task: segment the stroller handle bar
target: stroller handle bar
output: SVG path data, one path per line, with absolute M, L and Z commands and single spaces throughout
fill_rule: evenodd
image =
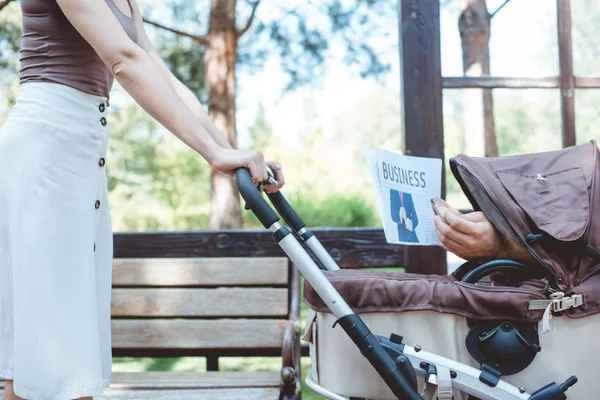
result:
M 266 202 L 262 196 L 261 192 L 255 187 L 248 169 L 244 168 L 240 168 L 235 171 L 235 181 L 239 191 L 246 203 L 246 207 L 250 209 L 256 216 L 266 229 L 270 229 L 272 225 L 280 220 L 276 213 L 273 210 Z
M 264 199 L 260 191 L 254 185 L 249 171 L 245 168 L 239 168 L 235 173 L 236 184 L 242 196 L 246 202 L 246 208 L 252 210 L 264 227 L 268 229 L 275 223 L 279 221 L 279 218 L 273 210 Z M 269 199 L 286 222 L 296 232 L 300 232 L 305 228 L 305 224 L 292 207 L 280 190 L 276 192 L 268 194 Z M 273 170 L 269 167 L 267 167 L 269 178 L 268 182 L 271 183 L 274 176 Z

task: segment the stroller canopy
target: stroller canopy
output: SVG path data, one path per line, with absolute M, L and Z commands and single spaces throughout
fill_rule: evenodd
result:
M 481 210 L 502 234 L 523 244 L 561 291 L 567 293 L 597 273 L 598 255 L 593 251 L 600 246 L 600 180 L 598 155 L 599 151 L 595 141 L 557 151 L 496 158 L 478 158 L 460 155 L 450 160 L 452 171 L 475 210 Z

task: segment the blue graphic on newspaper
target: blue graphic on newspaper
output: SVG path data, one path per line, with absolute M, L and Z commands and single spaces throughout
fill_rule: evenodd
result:
M 405 156 L 398 153 L 380 148 L 366 153 L 366 157 L 374 187 L 377 203 L 387 242 L 393 244 L 420 245 L 424 246 L 441 245 L 435 231 L 435 227 L 433 222 L 434 216 L 430 200 L 435 197 L 440 197 L 441 191 L 442 161 L 439 159 Z

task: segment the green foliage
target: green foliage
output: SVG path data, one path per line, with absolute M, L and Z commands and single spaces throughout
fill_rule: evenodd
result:
M 509 94 L 505 91 L 496 91 L 495 104 L 495 114 L 503 117 L 496 119 L 496 129 L 498 140 L 498 147 L 500 155 L 510 155 L 555 150 L 562 147 L 561 140 L 560 100 L 558 90 L 554 91 L 534 90 L 530 89 L 525 92 L 512 90 Z
M 390 36 L 390 31 L 396 32 L 395 22 L 391 25 L 384 23 L 390 15 L 395 15 L 395 1 L 385 0 L 353 1 L 325 0 L 289 5 L 285 2 L 278 2 L 279 9 L 268 18 L 255 21 L 254 28 L 247 37 L 243 37 L 239 52 L 240 63 L 246 67 L 259 68 L 263 65 L 262 61 L 266 56 L 277 54 L 281 67 L 290 76 L 286 89 L 293 89 L 303 85 L 315 85 L 325 73 L 326 59 L 335 53 L 333 43 L 340 46 L 343 50 L 341 57 L 348 68 L 363 77 L 380 75 L 389 71 L 390 65 L 383 59 L 381 50 L 374 39 Z
M 295 188 L 289 195 L 286 191 L 286 196 L 300 217 L 301 217 L 308 227 L 365 227 L 382 226 L 376 208 L 369 198 L 360 193 L 351 194 L 337 193 L 326 193 L 320 196 L 304 193 Z M 244 213 L 245 227 L 250 228 L 258 228 L 262 226 L 257 219 L 251 212 Z
M 347 144 L 352 150 L 351 154 L 354 158 L 357 172 L 359 171 L 368 178 L 364 171 L 368 171 L 365 159 L 365 151 L 371 150 L 377 146 L 397 150 L 402 148 L 403 140 L 400 112 L 400 92 L 386 86 L 378 85 L 364 98 L 358 101 L 354 109 L 339 116 L 336 120 L 337 124 L 336 142 Z
M 178 79 L 182 82 L 200 99 L 204 102 L 206 101 L 205 80 L 205 52 L 204 47 L 199 45 L 188 38 L 182 38 L 172 35 L 161 33 L 157 49 L 169 68 Z
M 572 31 L 573 51 L 573 62 L 576 75 L 598 75 L 598 63 L 600 60 L 600 38 L 597 25 L 600 18 L 600 10 L 595 2 L 587 0 L 571 0 L 572 21 L 573 27 Z
M 251 148 L 259 148 L 271 158 L 283 161 L 287 185 L 284 190 L 288 199 L 307 226 L 347 227 L 376 226 L 380 225 L 372 189 L 366 191 L 362 183 L 366 170 L 358 170 L 354 159 L 346 146 L 340 146 L 336 139 L 325 137 L 320 126 L 305 132 L 300 141 L 300 146 L 285 150 L 266 119 L 264 107 L 260 106 L 255 124 L 250 128 Z M 244 212 L 244 226 L 256 228 L 262 226 L 251 212 Z M 312 111 L 309 106 L 305 111 L 309 119 Z
M 249 130 L 250 139 L 252 143 L 252 147 L 256 149 L 269 149 L 276 140 L 272 131 L 272 128 L 266 118 L 266 111 L 264 105 L 260 103 L 255 123 Z
M 166 132 L 140 108 L 136 106 L 130 106 L 120 110 L 114 110 L 109 120 L 112 126 L 108 167 L 111 202 L 119 205 L 113 208 L 113 218 L 116 230 L 157 230 L 194 229 L 206 227 L 208 222 L 210 194 L 210 169 L 204 160 L 172 135 Z
M 21 21 L 18 2 L 14 2 L 5 7 L 0 13 L 0 125 L 2 125 L 8 113 L 9 108 L 14 104 L 18 88 L 18 73 L 20 65 L 19 63 L 20 39 L 22 34 Z
M 3 75 L 13 73 L 18 71 L 19 63 L 19 59 L 20 41 L 22 33 L 21 22 L 18 3 L 10 4 L 0 12 L 0 71 Z

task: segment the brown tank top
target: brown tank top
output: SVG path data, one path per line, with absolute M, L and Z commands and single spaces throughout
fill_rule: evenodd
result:
M 93 49 L 71 24 L 61 10 L 55 0 L 21 0 L 23 31 L 21 50 L 21 63 L 20 80 L 21 84 L 34 81 L 52 82 L 72 87 L 87 93 L 108 98 L 115 78 Z M 137 43 L 137 31 L 130 2 L 131 15 L 126 15 L 115 6 L 112 0 L 105 0 L 131 39 Z

